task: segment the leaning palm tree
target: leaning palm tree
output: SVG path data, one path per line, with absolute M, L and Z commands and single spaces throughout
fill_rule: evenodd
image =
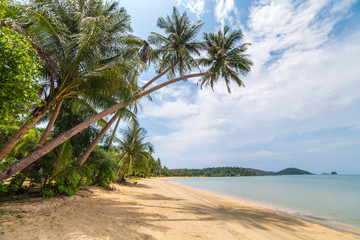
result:
M 121 167 L 120 167 L 116 176 L 115 181 L 125 182 L 125 175 L 135 170 L 139 170 L 147 174 L 148 172 L 148 161 L 150 160 L 153 149 L 153 145 L 149 142 L 145 142 L 145 138 L 147 137 L 147 133 L 145 129 L 140 127 L 135 123 L 122 130 L 123 133 L 123 137 L 119 144 L 119 151 L 121 152 L 120 161 Z
M 118 119 L 115 129 L 118 125 L 121 119 L 126 120 L 137 122 L 136 116 L 138 105 L 137 107 L 137 102 L 132 102 L 124 108 L 119 109 L 109 121 L 105 124 L 100 132 L 92 142 L 80 158 L 78 158 L 77 163 L 81 165 L 84 163 L 95 147 L 100 141 L 116 120 Z M 114 95 L 98 95 L 94 96 L 90 95 L 92 97 L 85 96 L 88 102 L 93 106 L 98 109 L 105 109 L 115 104 L 119 101 L 121 101 L 121 93 L 122 89 L 119 89 L 120 93 L 114 92 Z M 132 88 L 137 89 L 137 81 L 136 74 L 132 74 L 134 75 L 128 76 L 124 75 L 124 77 L 130 78 L 128 82 L 132 84 L 132 85 L 127 86 Z M 81 104 L 84 106 L 88 106 L 87 104 Z
M 230 81 L 234 80 L 239 86 L 240 80 L 232 73 L 237 72 L 241 74 L 246 74 L 250 69 L 252 63 L 244 52 L 246 49 L 246 45 L 237 46 L 236 44 L 240 37 L 231 37 L 232 40 L 226 40 L 232 35 L 226 27 L 217 34 L 227 41 L 227 44 L 220 44 L 216 47 L 212 47 L 216 43 L 206 36 L 212 36 L 211 34 L 205 35 L 205 40 L 201 47 L 196 43 L 196 51 L 204 50 L 209 60 L 201 59 L 199 63 L 210 68 L 203 72 L 185 75 L 168 80 L 148 89 L 133 94 L 128 100 L 120 102 L 88 119 L 82 123 L 70 129 L 19 161 L 9 166 L 0 172 L 0 181 L 6 179 L 24 168 L 35 161 L 39 158 L 79 132 L 102 118 L 155 91 L 173 83 L 191 78 L 214 75 L 216 77 L 210 78 L 203 78 L 201 82 L 203 86 L 211 86 L 223 77 L 228 86 Z M 157 55 L 159 59 L 158 64 L 160 70 L 166 67 L 171 70 L 172 68 L 175 75 L 177 72 L 181 74 L 194 69 L 189 66 L 197 67 L 192 58 L 185 56 L 189 56 L 180 48 L 174 48 L 175 53 L 178 49 L 179 54 L 184 53 L 184 57 L 181 58 L 175 54 L 172 62 L 170 55 L 164 51 Z M 169 32 L 167 37 L 163 38 L 158 35 L 157 45 L 160 46 L 168 42 L 174 32 Z M 179 27 L 179 29 L 193 29 L 185 27 L 191 25 L 190 20 L 178 22 L 186 26 Z M 161 73 L 148 82 L 150 84 L 161 76 Z M 178 15 L 175 19 L 182 19 L 175 10 L 172 15 Z M 188 38 L 190 42 L 195 36 Z M 214 49 L 216 49 L 218 54 L 214 54 Z M 176 63 L 177 67 L 173 66 L 172 63 Z M 171 17 L 166 18 L 171 20 Z M 183 62 L 180 67 L 180 62 Z
M 44 143 L 55 121 L 64 99 L 77 96 L 79 92 L 91 88 L 91 94 L 101 91 L 111 95 L 114 89 L 122 88 L 123 100 L 131 98 L 131 89 L 123 76 L 126 71 L 134 71 L 132 66 L 138 65 L 140 61 L 133 61 L 133 58 L 128 58 L 129 51 L 137 52 L 143 43 L 136 38 L 131 36 L 130 18 L 124 8 L 119 8 L 117 3 L 104 3 L 100 0 L 87 0 L 67 1 L 45 0 L 31 2 L 15 6 L 24 13 L 13 18 L 17 21 L 0 21 L 4 25 L 12 26 L 22 34 L 32 36 L 34 44 L 33 45 L 44 60 L 42 79 L 43 92 L 43 104 L 35 108 L 29 118 L 22 127 L 0 150 L 0 160 L 4 158 L 31 127 L 50 109 L 55 106 L 53 114 L 45 131 L 40 140 L 40 145 Z

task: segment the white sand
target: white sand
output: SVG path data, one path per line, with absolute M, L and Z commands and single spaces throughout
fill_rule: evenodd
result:
M 92 192 L 81 191 L 75 196 L 68 198 L 57 198 L 17 203 L 4 203 L 0 205 L 1 214 L 0 225 L 0 239 L 125 239 L 209 239 L 213 240 L 218 239 L 230 240 L 235 239 L 283 239 L 290 240 L 301 239 L 308 240 L 312 239 L 323 240 L 360 239 L 360 236 L 349 232 L 334 229 L 330 227 L 271 210 L 186 187 L 159 178 L 142 180 L 136 186 L 116 186 L 116 191 L 107 191 L 96 188 L 90 188 Z

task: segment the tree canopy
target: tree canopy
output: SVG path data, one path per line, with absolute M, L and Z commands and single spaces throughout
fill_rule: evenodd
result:
M 23 116 L 28 116 L 30 113 L 32 108 L 40 103 L 39 91 L 40 63 L 36 50 L 32 48 L 32 40 L 28 37 L 19 34 L 14 30 L 2 25 L 0 27 L 0 109 L 0 121 L 6 121 L 19 120 Z
M 197 39 L 202 23 L 201 21 L 192 22 L 186 12 L 180 13 L 175 7 L 170 15 L 158 19 L 158 26 L 166 34 L 152 33 L 148 39 L 151 46 L 145 41 L 131 35 L 130 16 L 118 4 L 100 0 L 78 0 L 72 1 L 38 0 L 13 4 L 16 10 L 11 21 L 4 24 L 25 36 L 31 36 L 32 46 L 43 62 L 41 73 L 41 93 L 42 101 L 40 106 L 35 107 L 22 127 L 0 148 L 0 160 L 11 154 L 12 150 L 41 117 L 54 108 L 50 121 L 38 146 L 33 151 L 7 166 L 0 173 L 0 182 L 21 171 L 26 173 L 26 168 L 57 152 L 63 147 L 73 145 L 72 158 L 76 158 L 68 167 L 82 177 L 84 172 L 79 164 L 83 164 L 93 149 L 100 153 L 97 144 L 119 115 L 123 116 L 127 114 L 125 107 L 136 109 L 137 101 L 155 91 L 174 83 L 192 78 L 199 77 L 201 86 L 209 86 L 213 88 L 216 83 L 223 79 L 230 93 L 230 82 L 234 82 L 239 86 L 244 86 L 240 76 L 250 71 L 252 63 L 245 51 L 247 44 L 239 44 L 242 39 L 242 32 L 225 27 L 216 33 L 205 33 L 203 40 Z M 161 169 L 161 163 L 152 159 L 150 144 L 146 143 L 140 144 L 136 154 L 128 146 L 132 146 L 133 142 L 126 142 L 126 138 L 119 142 L 120 146 L 118 153 L 123 164 L 123 173 L 129 173 L 131 169 L 142 169 L 143 173 L 149 172 L 149 161 L 153 166 L 153 172 L 167 174 L 171 172 L 165 167 Z M 108 122 L 96 137 L 92 134 L 99 131 L 91 131 L 93 140 L 88 139 L 80 146 L 74 141 L 67 141 L 72 137 L 97 123 L 103 125 Z M 140 87 L 138 81 L 141 71 L 145 70 L 148 58 L 155 63 L 158 74 Z M 69 102 L 79 102 L 85 112 L 71 112 L 68 107 Z M 73 190 L 78 184 L 66 176 L 58 180 Z M 165 74 L 169 75 L 168 79 L 150 88 L 148 86 Z M 46 139 L 55 121 L 54 129 L 47 144 Z M 97 156 L 106 156 L 114 151 L 99 154 Z M 67 117 L 73 117 L 73 121 L 68 121 Z M 55 122 L 58 115 L 60 120 Z M 65 107 L 61 108 L 64 101 Z M 85 150 L 85 154 L 79 157 Z M 111 119 L 106 118 L 113 115 Z

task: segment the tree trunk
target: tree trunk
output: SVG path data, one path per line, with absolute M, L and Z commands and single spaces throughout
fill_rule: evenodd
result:
M 37 124 L 34 124 L 34 128 L 35 136 L 37 139 L 39 136 L 37 132 L 36 125 Z
M 39 145 L 43 145 L 46 141 L 46 140 L 50 133 L 53 127 L 58 115 L 63 102 L 63 99 L 61 99 L 55 106 L 54 111 L 48 124 L 39 141 Z
M 87 158 L 98 143 L 118 117 L 117 115 L 114 115 L 111 119 L 101 131 L 91 143 L 89 147 L 88 147 L 84 153 L 77 161 L 78 164 L 81 165 L 85 162 Z
M 25 157 L 19 161 L 7 167 L 0 172 L 0 183 L 23 169 L 50 151 L 64 142 L 84 129 L 88 127 L 102 118 L 126 106 L 130 103 L 143 97 L 151 93 L 168 85 L 185 79 L 207 75 L 212 75 L 212 72 L 206 72 L 204 73 L 191 74 L 179 77 L 165 82 L 151 88 L 143 91 L 137 96 L 126 103 L 124 102 L 119 103 L 90 118 L 86 120 L 82 123 L 66 131 L 59 136 L 49 142 Z
M 118 118 L 118 120 L 116 124 L 111 137 L 107 148 L 107 152 L 109 152 L 111 147 L 112 142 L 114 138 L 116 132 L 120 121 L 121 119 L 120 115 Z
M 145 89 L 151 84 L 158 79 L 163 76 L 170 70 L 176 66 L 174 65 L 178 64 L 176 63 L 174 64 L 165 70 L 161 73 L 154 77 L 154 78 L 150 80 L 145 84 L 144 84 L 142 88 Z
M 0 149 L 0 161 L 4 159 L 21 139 L 36 123 L 50 108 L 51 106 L 50 107 L 51 103 L 47 106 L 43 106 L 39 108 L 31 115 L 31 119 L 27 120 L 24 124 L 18 131 L 18 132 L 13 135 Z
M 122 173 L 120 177 L 121 178 L 120 182 L 122 183 L 126 183 L 125 177 L 126 169 L 127 168 L 125 168 Z
M 113 182 L 118 183 L 126 183 L 125 176 L 128 165 L 129 164 L 125 165 L 123 171 L 121 172 L 121 176 L 120 174 L 121 168 L 119 168 L 119 169 L 114 180 L 113 181 Z

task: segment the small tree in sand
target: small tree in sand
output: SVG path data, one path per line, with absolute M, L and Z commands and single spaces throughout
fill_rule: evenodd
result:
M 145 141 L 147 134 L 146 130 L 135 123 L 123 130 L 123 137 L 119 144 L 119 151 L 121 152 L 120 159 L 120 167 L 116 176 L 115 181 L 125 182 L 125 175 L 130 173 L 132 171 L 137 170 L 141 171 L 147 175 L 149 171 L 148 168 L 148 161 L 152 158 L 151 154 L 153 151 L 153 147 L 151 143 Z

